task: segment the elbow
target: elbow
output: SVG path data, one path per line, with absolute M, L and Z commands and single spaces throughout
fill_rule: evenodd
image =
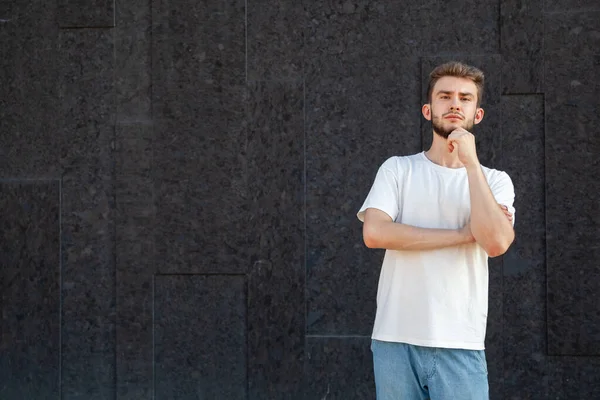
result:
M 366 247 L 369 248 L 373 249 L 378 248 L 377 242 L 375 238 L 369 235 L 365 235 L 363 231 L 363 240 Z
M 377 249 L 378 247 L 375 242 L 366 239 L 365 238 L 364 243 L 367 248 L 373 249 Z
M 369 248 L 374 249 L 379 248 L 379 242 L 377 237 L 376 230 L 369 224 L 365 224 L 363 227 L 363 239 L 364 243 L 368 249 Z
M 486 248 L 485 250 L 489 257 L 492 258 L 500 256 L 505 254 L 514 240 L 514 235 L 510 235 L 512 236 L 509 238 L 497 240 Z
M 505 248 L 500 246 L 493 246 L 488 249 L 486 249 L 486 252 L 490 258 L 498 257 L 499 256 L 503 255 L 507 251 L 508 247 Z
M 515 236 L 514 231 L 511 227 L 504 230 L 496 229 L 497 230 L 486 229 L 488 230 L 480 229 L 473 229 L 472 232 L 476 241 L 484 250 L 490 258 L 498 257 L 506 253 L 513 241 Z

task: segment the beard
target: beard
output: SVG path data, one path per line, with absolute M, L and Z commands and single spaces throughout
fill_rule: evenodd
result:
M 443 123 L 443 119 L 446 114 L 440 116 L 434 116 L 432 119 L 432 124 L 434 133 L 445 139 L 447 139 L 450 134 L 457 128 L 453 127 L 449 128 L 444 128 Z M 462 121 L 466 124 L 462 127 L 466 130 L 472 133 L 474 125 L 474 121 L 475 115 L 473 118 L 469 119 L 466 118 Z M 432 113 L 433 115 L 433 108 Z

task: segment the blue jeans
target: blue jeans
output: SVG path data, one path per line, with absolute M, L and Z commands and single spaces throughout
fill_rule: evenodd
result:
M 486 360 L 484 350 L 471 350 L 423 347 L 400 343 L 387 342 L 372 340 L 371 348 L 373 357 L 377 400 L 489 400 L 489 393 Z

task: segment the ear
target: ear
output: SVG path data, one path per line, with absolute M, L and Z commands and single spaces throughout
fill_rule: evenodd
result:
M 478 108 L 476 111 L 475 117 L 474 120 L 474 124 L 479 124 L 482 120 L 484 116 L 484 111 L 482 108 Z
M 432 119 L 431 111 L 431 107 L 430 104 L 424 104 L 422 107 L 422 113 L 425 119 L 429 121 Z

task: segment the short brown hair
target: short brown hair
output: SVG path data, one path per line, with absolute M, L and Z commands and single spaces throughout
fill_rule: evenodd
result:
M 433 88 L 439 79 L 445 76 L 449 76 L 469 79 L 474 82 L 477 88 L 477 106 L 479 107 L 483 99 L 484 79 L 484 73 L 478 68 L 456 61 L 451 61 L 438 66 L 430 73 L 427 95 L 428 101 L 431 104 Z

